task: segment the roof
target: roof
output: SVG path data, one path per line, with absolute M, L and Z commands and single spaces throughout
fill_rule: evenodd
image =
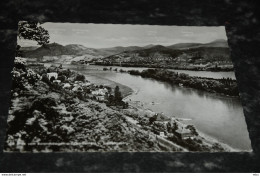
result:
M 66 88 L 66 87 L 70 87 L 72 86 L 68 83 L 65 83 L 63 87 Z
M 185 134 L 190 133 L 192 132 L 188 129 L 182 127 L 182 128 L 177 129 L 176 132 L 180 134 Z
M 157 113 L 156 116 L 156 121 L 167 121 L 171 120 L 171 119 L 162 113 Z

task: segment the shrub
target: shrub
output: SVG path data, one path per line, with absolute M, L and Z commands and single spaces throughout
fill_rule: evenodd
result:
M 57 79 L 61 81 L 62 82 L 64 82 L 66 80 L 66 76 L 62 75 L 60 77 L 59 75 Z
M 45 98 L 36 99 L 33 103 L 31 107 L 32 110 L 38 110 L 45 113 L 52 107 L 50 106 L 56 106 L 56 102 L 55 99 L 47 97 Z
M 80 75 L 78 74 L 75 78 L 74 80 L 76 81 L 80 81 L 85 82 L 85 76 L 84 75 Z

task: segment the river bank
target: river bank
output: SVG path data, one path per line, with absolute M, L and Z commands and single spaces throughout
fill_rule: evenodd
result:
M 90 93 L 99 90 L 104 89 L 105 85 L 94 85 L 85 80 L 85 77 L 76 72 L 55 67 L 47 68 L 39 68 L 33 71 L 18 63 L 15 70 L 16 74 L 12 96 L 12 103 L 10 113 L 10 119 L 8 120 L 9 128 L 7 132 L 7 138 L 5 147 L 5 151 L 19 151 L 23 152 L 32 151 L 205 151 L 226 151 L 223 147 L 216 143 L 212 144 L 207 142 L 202 138 L 198 139 L 197 135 L 191 138 L 185 139 L 170 132 L 174 127 L 170 126 L 175 122 L 169 123 L 150 122 L 156 113 L 150 110 L 148 111 L 142 108 L 133 107 L 132 102 L 122 103 L 132 105 L 126 108 L 115 105 L 111 106 L 101 100 L 92 97 Z M 49 80 L 45 74 L 49 71 L 59 71 L 60 82 L 55 82 L 55 78 Z M 125 94 L 129 94 L 134 92 L 125 85 Z M 178 128 L 186 128 L 187 126 L 178 124 Z M 165 131 L 165 125 L 171 125 L 167 128 L 168 132 Z M 67 90 L 68 85 L 74 86 Z M 171 134 L 169 137 L 162 134 Z M 50 73 L 54 76 L 54 72 Z M 63 77 L 67 74 L 67 78 Z
M 151 78 L 143 78 L 140 76 L 133 76 L 127 73 L 121 73 L 119 67 L 113 67 L 112 70 L 103 71 L 102 67 L 94 67 L 90 66 L 83 69 L 79 69 L 80 72 L 88 75 L 90 74 L 94 76 L 90 79 L 102 84 L 108 80 L 114 81 L 132 88 L 135 93 L 131 95 L 131 100 L 140 102 L 148 108 L 156 112 L 165 112 L 169 117 L 173 114 L 180 118 L 192 119 L 191 123 L 193 124 L 204 133 L 226 143 L 231 146 L 243 151 L 247 151 L 251 149 L 250 141 L 248 135 L 243 114 L 243 110 L 238 97 L 233 97 L 215 93 L 209 93 L 191 88 L 172 85 L 162 81 L 158 81 Z M 140 72 L 145 68 L 140 68 Z M 129 68 L 126 70 L 130 70 L 133 68 Z
M 140 77 L 133 76 L 129 74 L 123 73 L 122 74 L 115 71 L 104 71 L 99 67 L 80 67 L 75 69 L 81 74 L 85 75 L 87 80 L 93 81 L 96 85 L 115 85 L 114 83 L 119 83 L 129 88 L 125 92 L 130 95 L 131 89 L 135 92 L 129 96 L 132 102 L 139 101 L 140 108 L 148 108 L 154 112 L 164 112 L 170 116 L 173 114 L 180 118 L 192 119 L 191 123 L 195 125 L 199 129 L 210 136 L 230 144 L 230 140 L 236 139 L 236 135 L 241 133 L 235 133 L 237 128 L 230 131 L 230 127 L 223 127 L 223 124 L 228 124 L 226 119 L 233 116 L 224 110 L 226 106 L 225 102 L 231 105 L 227 107 L 233 112 L 239 112 L 232 108 L 236 107 L 236 99 L 226 97 L 222 100 L 221 96 L 211 96 L 214 94 L 208 94 L 197 92 L 196 90 L 188 89 L 184 87 L 175 87 L 162 82 L 149 79 L 144 79 Z M 120 114 L 124 114 L 122 112 L 118 112 L 122 109 L 119 107 L 109 107 L 115 110 L 112 111 Z M 216 109 L 216 112 L 223 112 L 219 115 L 212 113 L 215 107 L 223 107 L 224 109 Z M 236 118 L 232 120 L 231 127 L 235 126 L 238 115 L 237 113 Z M 188 98 L 188 102 L 180 100 L 180 95 Z M 144 114 L 139 113 L 140 119 L 144 119 L 148 121 L 147 116 L 143 118 Z M 86 101 L 100 103 L 87 98 L 88 94 L 86 94 Z M 73 70 L 74 66 L 64 66 L 64 68 Z M 156 124 L 153 130 L 160 130 L 160 127 Z M 150 126 L 147 125 L 140 121 L 142 127 Z M 196 112 L 192 112 L 190 108 L 195 108 Z M 203 127 L 210 128 L 209 132 Z M 214 120 L 221 120 L 219 124 Z M 199 106 L 194 102 L 199 101 Z M 124 116 L 124 118 L 131 118 L 128 116 Z M 198 110 L 200 109 L 204 109 L 203 112 Z M 217 106 L 220 102 L 222 106 Z M 211 111 L 207 113 L 207 108 Z M 215 136 L 214 131 L 218 131 Z M 224 118 L 225 122 L 220 119 Z M 230 145 L 233 146 L 241 146 L 239 145 Z M 88 105 L 84 108 L 88 109 Z M 182 122 L 189 124 L 188 120 L 187 122 Z M 237 126 L 241 129 L 241 125 Z M 141 131 L 148 131 L 146 129 Z M 111 81 L 115 82 L 111 84 Z M 178 106 L 180 106 L 180 112 Z M 210 120 L 210 123 L 206 122 Z M 227 137 L 231 135 L 231 138 Z M 245 144 L 242 141 L 241 144 Z M 155 151 L 161 151 L 159 149 Z M 75 94 L 74 96 L 80 95 Z M 123 100 L 128 99 L 127 97 Z M 166 106 L 170 105 L 169 108 Z M 213 107 L 207 106 L 212 105 Z M 222 114 L 227 116 L 222 116 Z M 77 128 L 76 126 L 72 126 Z M 242 130 L 236 132 L 242 131 Z
M 215 72 L 228 71 L 234 71 L 233 65 L 227 65 L 215 66 L 217 65 L 211 66 L 194 66 L 196 65 L 190 66 L 173 66 L 154 64 L 143 64 L 129 63 L 122 62 L 118 63 L 109 63 L 111 64 L 105 63 L 95 63 L 95 65 L 101 66 L 105 66 L 109 67 L 112 66 L 129 67 L 137 67 L 135 68 L 141 67 L 162 69 L 168 69 L 183 70 L 200 71 L 211 71 Z M 79 65 L 81 65 L 81 63 L 76 64 Z
M 224 149 L 221 151 L 230 152 L 241 152 L 241 150 L 237 149 L 234 148 L 216 139 L 211 136 L 205 134 L 195 127 L 195 129 L 198 135 L 196 136 L 191 137 L 193 141 L 194 139 L 202 142 L 200 142 L 200 143 L 209 147 L 216 147 Z M 135 109 L 136 112 L 138 112 L 144 116 L 152 118 L 151 117 L 156 114 L 156 112 L 154 112 L 150 109 L 147 109 L 147 108 L 143 106 L 142 102 L 137 102 L 129 101 L 129 98 L 131 101 L 131 96 L 130 94 L 127 98 L 126 96 L 124 100 L 127 101 L 130 107 Z M 180 122 L 181 121 L 174 117 L 169 117 L 173 121 L 178 123 L 179 128 L 186 126 L 185 127 L 188 125 Z M 187 148 L 182 148 L 184 147 L 180 145 L 179 147 L 183 149 L 180 151 L 184 151 L 188 152 Z M 213 150 L 210 151 L 212 152 L 219 152 L 219 149 L 215 151 Z M 143 123 L 140 119 L 138 120 L 140 121 L 136 124 Z M 167 136 L 163 137 L 163 138 L 167 139 L 168 138 Z M 203 152 L 207 152 L 209 151 L 205 151 Z M 136 91 L 133 92 L 137 92 L 137 89 Z M 149 127 L 149 124 L 145 124 L 148 125 Z M 134 118 L 137 119 L 138 119 L 138 118 Z M 199 151 L 202 152 L 204 151 Z
M 84 81 L 83 77 L 74 72 L 67 70 L 60 69 L 61 73 L 68 75 L 66 83 L 57 83 L 49 80 L 43 75 L 47 72 L 47 68 L 39 68 L 34 71 L 25 67 L 23 63 L 17 63 L 14 72 L 14 82 L 12 92 L 12 101 L 9 113 L 7 134 L 5 144 L 5 152 L 91 152 L 133 152 L 170 151 L 160 147 L 156 142 L 156 139 L 133 125 L 127 119 L 127 117 L 116 108 L 107 106 L 104 102 L 91 98 L 89 93 L 83 95 L 81 90 L 71 89 L 67 89 L 61 86 L 73 83 L 76 88 L 80 83 L 77 79 L 81 78 L 81 82 L 96 89 L 101 86 L 90 84 Z
M 169 83 L 175 85 L 183 86 L 196 89 L 214 93 L 218 93 L 223 94 L 229 96 L 238 96 L 239 94 L 236 81 L 230 78 L 215 79 L 211 78 L 206 78 L 190 76 L 188 74 L 180 73 L 172 71 L 161 69 L 149 69 L 141 71 L 135 70 L 131 70 L 127 71 L 129 74 L 134 75 L 138 75 L 145 78 L 152 78 L 156 80 L 168 82 Z

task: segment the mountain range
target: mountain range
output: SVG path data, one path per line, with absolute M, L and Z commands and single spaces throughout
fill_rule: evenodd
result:
M 92 48 L 88 48 L 82 45 L 76 44 L 65 45 L 65 46 L 55 43 L 48 44 L 37 48 L 21 48 L 22 53 L 23 57 L 42 59 L 45 56 L 54 56 L 69 55 L 75 57 L 83 56 L 83 58 L 103 58 L 106 60 L 113 58 L 127 58 L 134 56 L 150 58 L 152 56 L 156 55 L 156 57 L 170 57 L 175 58 L 184 54 L 184 53 L 190 56 L 188 58 L 200 57 L 208 59 L 217 57 L 226 59 L 229 58 L 229 52 L 228 45 L 226 40 L 216 40 L 209 43 L 201 44 L 203 43 L 181 43 L 167 46 L 150 44 L 145 46 L 132 46 L 124 47 L 120 46 L 108 48 L 97 48 L 99 49 Z

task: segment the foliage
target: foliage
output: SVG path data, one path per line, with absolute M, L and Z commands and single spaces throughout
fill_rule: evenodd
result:
M 127 103 L 123 101 L 122 100 L 123 97 L 122 96 L 119 86 L 116 86 L 114 90 L 114 95 L 110 95 L 106 98 L 108 98 L 107 105 L 112 106 L 123 106 L 121 107 L 126 108 L 128 107 L 128 103 Z M 110 89 L 107 90 L 110 92 Z
M 58 76 L 66 76 L 68 78 L 72 76 L 73 72 L 69 69 L 65 70 L 61 70 L 58 74 Z
M 16 57 L 14 61 L 14 66 L 15 68 L 25 70 L 26 59 L 25 58 L 17 57 Z
M 114 92 L 114 97 L 116 102 L 118 102 L 122 101 L 122 96 L 120 91 L 119 86 L 116 86 Z
M 181 84 L 184 86 L 201 90 L 212 92 L 222 93 L 223 94 L 233 96 L 238 96 L 239 93 L 238 90 L 236 81 L 230 78 L 215 79 L 211 78 L 204 78 L 192 76 L 190 76 L 187 74 L 181 73 L 179 74 L 176 72 L 171 71 L 163 69 L 146 69 L 148 70 L 144 70 L 141 72 L 137 70 L 129 70 L 128 73 L 132 75 L 139 75 L 146 78 L 151 78 L 162 81 L 168 82 L 171 84 L 179 85 Z
M 56 79 L 55 78 L 53 75 L 50 79 L 50 82 L 52 82 Z
M 29 40 L 33 40 L 37 42 L 39 46 L 40 45 L 44 45 L 48 43 L 49 43 L 49 37 L 50 39 L 49 32 L 41 26 L 38 22 L 34 22 L 20 21 L 18 25 L 18 37 L 21 38 L 27 39 Z
M 51 83 L 49 79 L 46 74 L 43 74 L 42 77 L 42 81 L 48 84 L 49 85 Z
M 57 79 L 61 81 L 62 82 L 64 82 L 66 80 L 66 76 L 62 75 L 60 77 L 59 75 Z
M 198 132 L 197 132 L 195 127 L 192 125 L 188 125 L 187 124 L 186 129 L 189 129 L 193 135 L 198 136 Z
M 34 86 L 37 81 L 41 79 L 41 76 L 30 69 L 26 69 L 25 65 L 25 61 L 26 62 L 24 58 L 20 58 L 18 57 L 16 58 L 15 58 L 13 71 L 12 72 L 12 90 L 14 90 L 17 88 L 21 90 L 29 89 L 29 85 Z
M 156 116 L 151 117 L 149 119 L 149 123 L 152 124 L 153 124 L 154 121 L 156 121 Z
M 85 82 L 85 80 L 86 80 L 84 75 L 80 75 L 78 74 L 75 78 L 74 80 L 76 81 L 80 81 Z

